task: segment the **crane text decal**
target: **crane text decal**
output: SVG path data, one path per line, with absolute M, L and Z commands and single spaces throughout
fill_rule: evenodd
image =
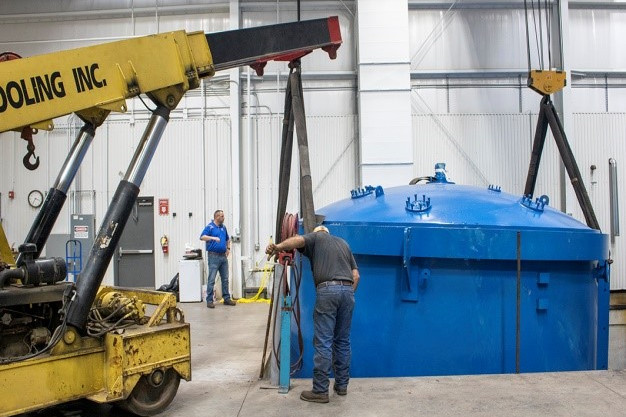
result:
M 78 67 L 72 69 L 73 74 L 76 87 L 79 93 L 84 91 L 87 89 L 92 90 L 94 87 L 101 88 L 107 85 L 105 79 L 98 80 L 95 73 L 98 68 L 98 64 L 95 63 L 90 66 Z
M 0 85 L 0 113 L 5 112 L 9 106 L 16 109 L 66 96 L 66 89 L 61 72 L 56 71 L 49 74 L 39 75 L 34 76 L 27 79 L 13 80 L 6 83 L 6 85 Z M 72 68 L 72 72 L 74 84 L 77 93 L 81 93 L 96 88 L 101 88 L 107 85 L 106 79 L 97 77 L 98 63 L 93 64 L 80 67 Z

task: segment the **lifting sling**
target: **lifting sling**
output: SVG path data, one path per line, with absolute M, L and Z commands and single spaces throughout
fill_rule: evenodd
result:
M 540 1 L 538 6 L 540 37 L 538 41 L 540 70 L 531 70 L 530 36 L 529 31 L 527 0 L 524 0 L 526 27 L 526 39 L 528 63 L 528 87 L 542 96 L 526 183 L 523 196 L 533 198 L 540 162 L 548 127 L 549 126 L 568 174 L 588 226 L 599 231 L 600 227 L 582 179 L 581 174 L 568 141 L 562 123 L 549 95 L 562 91 L 566 84 L 566 75 L 564 71 L 552 70 L 552 61 L 550 33 L 552 29 L 550 21 L 551 13 L 546 2 L 545 13 L 542 14 Z M 542 16 L 545 16 L 548 47 L 548 68 L 544 69 L 543 48 L 543 40 L 541 36 Z M 558 45 L 561 46 L 562 39 L 559 27 L 557 27 Z M 534 5 L 531 1 L 533 19 L 536 15 Z M 535 33 L 537 30 L 537 22 L 535 22 Z M 557 2 L 557 13 L 559 6 Z M 559 56 L 563 55 L 561 50 Z
M 297 131 L 300 166 L 300 199 L 304 230 L 307 234 L 314 229 L 316 221 L 313 200 L 311 175 L 306 124 L 306 117 L 304 107 L 300 59 L 289 62 L 290 72 L 286 89 L 282 136 L 279 178 L 279 193 L 276 222 L 276 242 L 280 243 L 282 221 L 285 214 L 289 188 L 293 143 L 294 124 Z

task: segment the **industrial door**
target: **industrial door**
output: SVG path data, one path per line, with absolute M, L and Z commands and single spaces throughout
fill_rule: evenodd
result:
M 114 267 L 115 285 L 125 287 L 134 287 L 155 288 L 154 232 L 154 197 L 138 197 L 125 227 L 114 256 Z

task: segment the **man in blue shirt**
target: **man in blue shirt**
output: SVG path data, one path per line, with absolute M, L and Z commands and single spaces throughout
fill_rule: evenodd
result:
M 206 242 L 206 247 L 209 271 L 207 287 L 207 308 L 215 308 L 213 301 L 215 280 L 218 271 L 220 275 L 222 286 L 222 293 L 225 305 L 233 306 L 237 303 L 232 299 L 229 290 L 229 273 L 228 256 L 230 253 L 230 238 L 224 224 L 224 214 L 222 210 L 218 210 L 214 212 L 214 219 L 204 228 L 199 239 Z

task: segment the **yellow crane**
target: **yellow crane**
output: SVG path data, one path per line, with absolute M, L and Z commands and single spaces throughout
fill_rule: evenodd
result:
M 217 71 L 249 64 L 260 73 L 268 60 L 293 61 L 320 47 L 333 58 L 342 41 L 337 17 L 214 33 L 176 31 L 37 56 L 0 62 L 0 132 L 15 130 L 28 138 L 39 129 L 54 129 L 53 119 L 74 112 L 84 123 L 15 260 L 6 255 L 6 238 L 0 233 L 5 243 L 0 245 L 0 331 L 0 417 L 13 415 L 80 398 L 101 402 L 114 402 L 139 415 L 151 415 L 163 411 L 175 396 L 181 379 L 191 380 L 189 328 L 173 294 L 99 286 L 136 200 L 144 176 L 172 111 L 187 91 L 198 87 L 202 78 L 210 77 Z M 65 281 L 66 267 L 63 258 L 40 258 L 41 251 L 64 204 L 69 187 L 98 128 L 110 113 L 127 111 L 126 100 L 144 93 L 157 105 L 123 179 L 120 183 L 102 222 L 89 256 L 76 284 Z M 157 305 L 151 317 L 145 314 L 145 304 Z M 29 163 L 34 150 L 31 141 L 24 162 Z M 15 387 L 28 387 L 27 395 Z

